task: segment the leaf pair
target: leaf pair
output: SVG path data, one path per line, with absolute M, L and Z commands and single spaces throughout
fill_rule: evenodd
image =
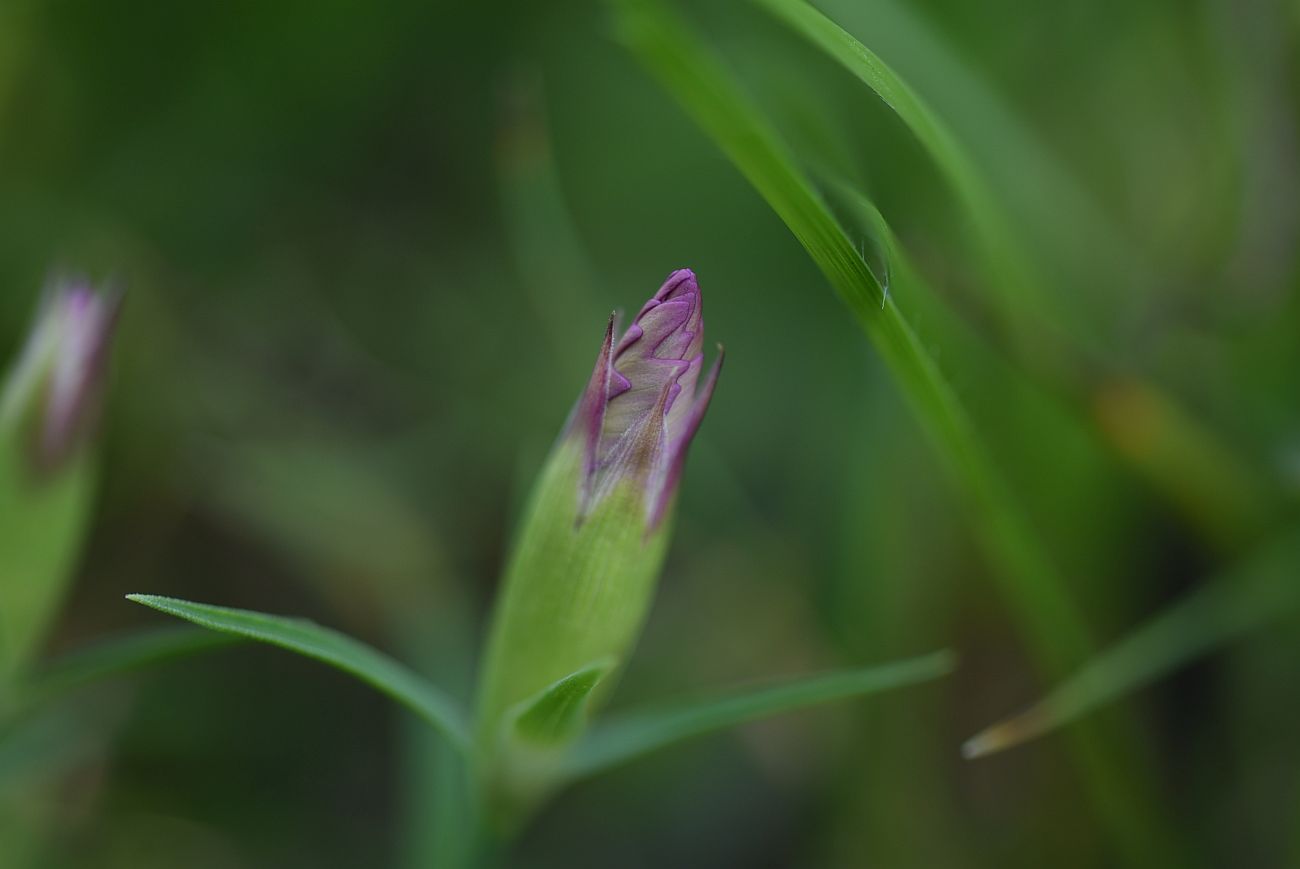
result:
M 723 730 L 749 721 L 842 699 L 867 695 L 940 677 L 952 669 L 951 656 L 943 652 L 891 664 L 839 672 L 724 695 L 718 698 L 637 713 L 623 713 L 593 727 L 566 752 L 555 773 L 561 782 L 594 774 L 689 738 Z M 217 632 L 278 646 L 326 663 L 352 675 L 409 708 L 448 738 L 451 744 L 467 754 L 470 748 L 468 716 L 454 699 L 399 662 L 343 634 L 307 621 L 150 595 L 128 595 L 129 599 Z M 586 706 L 593 690 L 613 667 L 613 661 L 596 662 L 564 678 L 513 711 L 514 738 L 538 747 L 561 745 L 575 737 L 585 724 Z

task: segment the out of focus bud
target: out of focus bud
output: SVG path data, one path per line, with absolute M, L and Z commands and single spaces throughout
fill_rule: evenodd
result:
M 599 673 L 598 679 L 582 678 L 564 684 L 608 687 L 610 672 L 622 664 L 640 631 L 665 554 L 672 509 L 688 447 L 700 424 L 716 382 L 722 355 L 701 382 L 703 335 L 701 295 L 694 273 L 685 269 L 673 273 L 616 342 L 614 317 L 610 319 L 594 372 L 536 485 L 512 554 L 494 616 L 480 685 L 478 746 L 489 788 L 526 798 L 527 782 L 519 781 L 521 752 L 514 728 L 529 706 L 556 684 L 579 673 Z M 571 739 L 581 728 L 565 729 Z
M 53 285 L 45 295 L 26 346 L 6 382 L 0 404 L 0 432 L 20 438 L 33 468 L 43 475 L 59 470 L 71 459 L 97 422 L 110 341 L 120 306 L 121 294 L 99 292 L 83 281 L 67 281 Z
M 44 297 L 30 335 L 0 392 L 0 707 L 5 699 L 5 683 L 22 673 L 38 649 L 49 624 L 57 612 L 84 538 L 93 494 L 94 469 L 85 445 L 98 417 L 110 339 L 120 304 L 120 296 L 100 294 L 81 281 L 54 284 Z

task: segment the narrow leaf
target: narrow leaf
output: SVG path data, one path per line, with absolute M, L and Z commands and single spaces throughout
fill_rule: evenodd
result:
M 982 263 L 985 283 L 1004 331 L 1014 339 L 1023 368 L 1069 400 L 1081 389 L 1094 390 L 1096 385 L 1078 381 L 1078 372 L 1088 370 L 1105 348 L 1085 347 L 1079 334 L 1067 334 L 1061 324 L 1079 319 L 1062 305 L 1063 298 L 1044 299 L 1043 287 L 1048 283 L 1025 250 L 1024 234 L 1018 232 L 987 177 L 940 116 L 898 74 L 854 36 L 805 0 L 755 0 L 799 35 L 811 42 L 876 93 L 904 122 L 944 174 L 978 234 L 972 250 Z M 1244 539 L 1262 525 L 1269 493 L 1265 484 L 1221 438 L 1185 412 L 1153 385 L 1119 378 L 1114 387 L 1097 390 L 1093 400 L 1102 411 L 1091 418 L 1108 444 L 1172 504 L 1223 544 Z M 1107 412 L 1117 403 L 1124 404 L 1120 413 Z M 1169 449 L 1152 448 L 1153 440 Z
M 513 722 L 514 733 L 524 741 L 541 745 L 556 745 L 567 741 L 577 734 L 583 726 L 590 697 L 597 685 L 614 667 L 613 659 L 593 664 L 559 680 L 519 708 Z
M 765 688 L 731 693 L 714 699 L 694 702 L 660 710 L 615 715 L 595 725 L 568 758 L 565 772 L 572 778 L 588 776 L 689 738 L 727 729 L 743 723 L 839 700 L 862 696 L 937 678 L 950 672 L 953 666 L 952 655 L 945 651 L 890 664 L 799 679 Z
M 1061 302 L 1068 286 L 1094 286 L 1094 291 L 1077 300 L 1085 313 L 1101 314 L 1110 321 L 1126 287 L 1147 284 L 1150 273 L 1131 238 L 1118 229 L 1087 188 L 1025 119 L 961 52 L 939 32 L 925 10 L 907 0 L 816 0 L 816 5 L 828 17 L 865 42 L 869 41 L 945 124 L 997 194 L 1003 206 L 1013 210 L 1019 243 L 1052 258 L 1054 301 Z M 1095 287 L 1099 281 L 1121 275 L 1129 280 L 1119 286 Z M 1066 269 L 1077 283 L 1067 284 L 1061 270 Z
M 220 607 L 153 595 L 131 594 L 128 599 L 213 630 L 275 645 L 331 665 L 354 676 L 407 707 L 443 733 L 461 750 L 468 750 L 468 730 L 463 711 L 455 701 L 402 664 L 366 645 L 343 634 L 306 620 L 281 617 L 251 611 Z
M 756 0 L 797 34 L 814 44 L 872 90 L 889 106 L 913 133 L 946 177 L 977 231 L 979 243 L 973 248 L 985 261 L 988 286 L 1001 295 L 996 309 L 1010 329 L 1028 330 L 1033 326 L 1024 320 L 1037 295 L 1037 284 L 1031 276 L 1032 267 L 1021 250 L 1007 215 L 1003 212 L 987 181 L 949 128 L 915 91 L 879 57 L 849 33 L 805 0 Z
M 968 740 L 963 747 L 964 756 L 973 758 L 995 753 L 1045 734 L 1075 720 L 1098 707 L 1167 674 L 1206 653 L 1272 621 L 1300 610 L 1300 533 L 1293 532 L 1280 541 L 1276 541 L 1245 564 L 1199 588 L 1096 657 L 1039 702 L 1018 715 L 990 727 Z

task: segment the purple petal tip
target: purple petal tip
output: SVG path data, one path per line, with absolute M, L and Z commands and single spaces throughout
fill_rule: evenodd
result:
M 608 330 L 596 371 L 577 409 L 575 422 L 582 427 L 587 461 L 584 512 L 618 479 L 634 479 L 646 487 L 650 528 L 658 524 L 675 492 L 687 446 L 698 428 L 720 369 L 721 355 L 700 388 L 696 389 L 703 363 L 703 333 L 702 300 L 697 277 L 691 269 L 672 271 L 611 349 L 612 329 Z

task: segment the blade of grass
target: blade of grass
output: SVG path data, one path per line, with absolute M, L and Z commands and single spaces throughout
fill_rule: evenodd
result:
M 816 5 L 830 18 L 866 43 L 868 33 L 877 53 L 919 93 L 953 133 L 967 155 L 998 193 L 1020 239 L 1051 264 L 1055 302 L 1076 301 L 1081 315 L 1102 314 L 1109 322 L 1127 287 L 1148 284 L 1150 271 L 1128 233 L 1120 232 L 1092 195 L 1006 100 L 985 81 L 978 67 L 965 61 L 926 20 L 922 10 L 905 0 L 817 0 Z M 1088 288 L 1087 294 L 1070 290 Z M 1049 208 L 1052 219 L 1044 219 Z
M 947 125 L 900 76 L 860 41 L 805 0 L 753 0 L 816 46 L 878 95 L 909 128 L 942 171 L 977 232 L 974 251 L 984 266 L 984 285 L 994 293 L 994 312 L 1017 348 L 1013 355 L 1024 369 L 1070 404 L 1094 407 L 1082 420 L 1098 430 L 1103 441 L 1170 503 L 1224 547 L 1247 540 L 1265 524 L 1270 493 L 1253 469 L 1204 427 L 1153 386 L 1113 371 L 1105 356 L 1080 343 L 1080 335 L 1062 333 L 1057 324 L 1072 319 L 1055 298 L 1046 305 L 1041 289 L 1047 285 L 989 181 Z M 1123 415 L 1109 412 L 1119 399 L 1125 399 Z M 1174 447 L 1158 451 L 1147 448 L 1153 441 Z
M 1221 550 L 1243 554 L 1268 536 L 1261 532 L 1277 530 L 1268 523 L 1280 505 L 1279 491 L 1211 430 L 1204 427 L 1170 396 L 1138 377 L 1114 374 L 1094 387 L 1088 398 L 1089 417 L 1104 442 L 1133 472 Z
M 1299 536 L 1254 553 L 1247 563 L 1232 570 L 1230 575 L 1210 582 L 1086 664 L 1042 700 L 1020 714 L 985 729 L 962 745 L 967 759 L 990 755 L 1049 733 L 1211 651 L 1240 638 L 1244 634 L 1264 628 L 1277 617 L 1300 608 L 1300 585 L 1293 580 L 1300 572 L 1300 540 Z M 934 297 L 874 204 L 850 186 L 834 182 L 837 195 L 893 260 L 902 298 L 917 298 L 914 291 Z M 1148 408 L 1147 415 L 1164 406 L 1149 395 L 1146 402 L 1135 402 L 1129 415 L 1114 407 L 1107 417 L 1146 438 L 1135 451 L 1151 455 L 1169 474 L 1169 491 L 1177 492 L 1198 482 L 1180 477 L 1167 456 L 1214 448 L 1212 446 L 1146 442 L 1172 431 L 1195 433 L 1194 427 L 1171 427 L 1145 421 L 1141 408 Z M 1241 494 L 1226 481 L 1217 491 L 1221 498 Z M 1220 466 L 1209 462 L 1206 475 L 1212 479 Z
M 598 722 L 575 748 L 565 765 L 565 773 L 572 778 L 589 776 L 684 740 L 730 728 L 744 723 L 839 700 L 863 696 L 938 678 L 952 671 L 953 659 L 949 652 L 937 652 L 925 656 L 889 664 L 798 679 L 765 688 L 734 692 L 721 697 L 653 711 L 618 714 Z
M 1165 675 L 1194 659 L 1300 609 L 1300 531 L 1292 531 L 1226 574 L 1206 583 L 1094 658 L 1040 701 L 1021 713 L 986 729 L 966 742 L 962 753 L 971 758 L 992 754 L 1053 731 Z
M 291 619 L 250 611 L 215 606 L 153 595 L 130 594 L 127 599 L 212 630 L 271 644 L 326 663 L 361 680 L 410 709 L 446 736 L 453 745 L 463 751 L 468 751 L 468 729 L 464 713 L 453 699 L 399 662 L 343 634 L 302 619 Z
M 754 0 L 798 34 L 812 42 L 870 88 L 888 105 L 915 135 L 943 173 L 970 218 L 977 237 L 973 249 L 986 270 L 986 285 L 1001 295 L 994 308 L 1006 331 L 1019 345 L 1041 344 L 1043 326 L 1049 324 L 1040 295 L 1043 284 L 1034 278 L 1034 270 L 985 178 L 943 121 L 887 64 L 852 36 L 804 0 Z
M 773 208 L 810 255 L 872 340 L 966 497 L 978 537 L 994 566 L 993 575 L 1037 662 L 1046 674 L 1062 674 L 1084 660 L 1091 647 L 1086 627 L 1064 592 L 1064 583 L 1015 502 L 982 442 L 932 359 L 769 124 L 718 61 L 674 14 L 657 0 L 621 0 L 614 4 L 622 38 Z M 1089 730 L 1075 735 L 1078 767 L 1092 791 L 1094 801 L 1132 863 L 1140 865 L 1188 864 L 1180 840 L 1157 813 L 1158 804 L 1148 783 L 1141 781 L 1133 751 L 1118 752 L 1111 735 Z
M 944 308 L 936 305 L 938 298 L 926 280 L 916 268 L 884 218 L 871 200 L 849 185 L 831 180 L 838 204 L 842 204 L 851 220 L 870 234 L 874 243 L 887 252 L 894 264 L 893 272 L 900 298 L 922 302 L 928 322 L 937 317 L 951 322 L 952 318 Z M 1092 786 L 1097 799 L 1109 802 L 1106 792 L 1115 787 L 1125 787 L 1122 780 L 1110 780 L 1097 768 L 1088 773 L 1093 777 Z M 1075 748 L 1086 756 L 1096 750 L 1091 738 L 1085 735 L 1074 734 Z M 1124 777 L 1131 779 L 1139 775 L 1137 769 L 1129 769 Z M 1177 866 L 1182 857 L 1173 858 L 1166 856 L 1166 862 Z M 1161 818 L 1156 823 L 1172 831 L 1171 826 Z M 972 757 L 968 743 L 963 749 L 964 756 Z M 1170 854 L 1174 853 L 1171 848 L 1160 848 Z M 1127 812 L 1120 811 L 1121 823 Z M 1163 837 L 1172 841 L 1172 832 Z M 1135 862 L 1142 863 L 1145 858 L 1139 857 Z

